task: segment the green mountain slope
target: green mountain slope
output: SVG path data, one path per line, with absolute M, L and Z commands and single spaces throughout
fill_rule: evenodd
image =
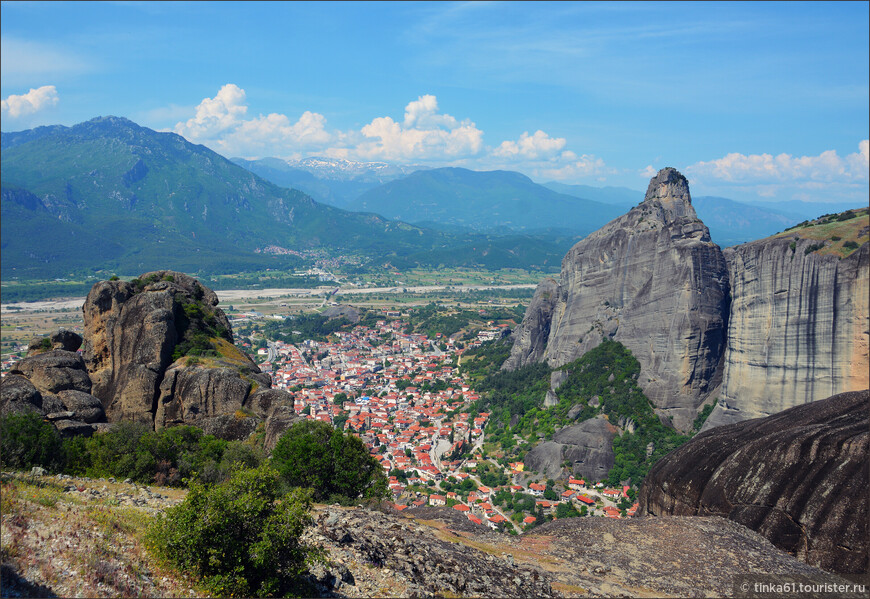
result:
M 367 191 L 349 206 L 354 209 L 370 211 L 392 218 L 414 223 L 429 222 L 460 226 L 482 231 L 508 230 L 524 232 L 556 228 L 585 235 L 621 214 L 622 208 L 558 193 L 532 182 L 529 178 L 517 172 L 503 171 L 478 172 L 460 168 L 441 168 L 417 172 Z
M 317 248 L 374 255 L 405 255 L 455 244 L 455 240 L 435 232 L 387 220 L 377 215 L 353 213 L 317 203 L 300 191 L 281 188 L 254 175 L 203 146 L 191 144 L 176 134 L 155 132 L 122 118 L 102 117 L 69 128 L 56 126 L 2 135 L 2 250 L 2 265 L 23 277 L 54 277 L 78 268 L 108 268 L 131 272 L 160 267 L 191 271 L 233 271 L 246 264 L 261 266 L 276 258 L 259 253 L 270 245 L 293 250 Z

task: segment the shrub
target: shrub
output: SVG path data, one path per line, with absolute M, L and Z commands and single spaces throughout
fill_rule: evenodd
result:
M 858 248 L 859 247 L 858 243 L 853 240 L 849 240 L 843 243 L 843 248 L 849 250 L 853 250 Z
M 129 478 L 148 483 L 156 470 L 157 463 L 153 456 L 140 450 L 140 440 L 151 430 L 145 424 L 126 421 L 122 421 L 115 424 L 109 432 L 95 435 L 89 439 L 87 446 L 91 464 L 87 471 L 90 476 L 103 477 Z
M 39 466 L 52 471 L 60 469 L 63 465 L 62 441 L 54 426 L 43 421 L 40 415 L 30 412 L 26 413 L 11 414 L 0 419 L 0 462 L 4 468 L 25 469 Z
M 280 482 L 278 473 L 266 465 L 256 469 L 240 470 L 227 482 L 211 486 L 192 481 L 189 494 L 181 504 L 167 510 L 165 516 L 158 519 L 148 531 L 148 540 L 153 551 L 182 571 L 189 572 L 198 577 L 209 592 L 217 596 L 249 596 L 268 597 L 286 594 L 297 590 L 298 579 L 312 550 L 298 539 L 310 520 L 311 496 L 303 490 L 296 489 L 281 497 Z
M 326 423 L 306 419 L 290 427 L 277 442 L 271 460 L 288 485 L 311 488 L 315 500 L 325 500 L 343 502 L 354 501 L 360 498 L 369 499 L 385 497 L 387 493 L 387 479 L 379 463 L 369 455 L 367 448 L 358 437 L 345 434 Z

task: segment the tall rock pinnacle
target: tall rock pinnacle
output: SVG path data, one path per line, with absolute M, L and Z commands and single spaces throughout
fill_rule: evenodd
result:
M 682 218 L 697 219 L 697 216 L 692 206 L 688 183 L 687 179 L 674 168 L 670 167 L 660 170 L 656 176 L 651 179 L 643 203 L 658 208 L 662 211 L 662 217 L 669 222 Z
M 597 346 L 605 336 L 617 340 L 630 349 L 643 368 L 638 383 L 664 416 L 670 417 L 677 428 L 689 430 L 698 408 L 720 384 L 729 305 L 728 269 L 720 248 L 711 242 L 707 227 L 695 215 L 685 177 L 671 167 L 660 171 L 651 181 L 644 202 L 574 245 L 563 260 L 559 285 L 544 281 L 533 303 L 537 308 L 528 312 L 515 336 L 516 342 L 503 368 L 511 369 L 543 359 L 555 368 L 570 362 Z

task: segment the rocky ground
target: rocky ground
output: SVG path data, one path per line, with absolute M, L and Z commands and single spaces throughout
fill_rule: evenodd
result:
M 661 596 L 734 596 L 734 577 L 747 574 L 792 577 L 815 582 L 846 582 L 840 578 L 807 565 L 774 548 L 765 538 L 735 523 L 716 517 L 681 517 L 620 520 L 588 518 L 554 521 L 518 537 L 481 529 L 453 509 L 428 507 L 397 512 L 387 507 L 378 510 L 318 505 L 303 539 L 321 549 L 324 559 L 310 567 L 309 580 L 323 597 L 493 596 L 518 597 Z M 144 548 L 143 533 L 153 515 L 183 500 L 184 490 L 141 486 L 118 481 L 3 473 L 2 491 L 2 596 L 118 597 L 141 596 L 179 597 L 204 595 L 192 580 L 154 561 Z

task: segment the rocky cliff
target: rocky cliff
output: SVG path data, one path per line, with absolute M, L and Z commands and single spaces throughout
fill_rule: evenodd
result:
M 505 367 L 511 369 L 542 359 L 555 367 L 568 363 L 599 344 L 605 336 L 617 340 L 630 349 L 643 367 L 639 384 L 652 402 L 682 430 L 690 428 L 698 408 L 720 384 L 722 357 L 725 343 L 729 300 L 728 269 L 722 252 L 710 239 L 709 232 L 693 211 L 687 180 L 673 168 L 663 169 L 650 182 L 644 202 L 576 244 L 563 259 L 559 285 L 545 280 L 537 292 L 535 310 L 530 309 L 517 332 L 515 345 Z M 552 309 L 544 300 L 548 293 L 555 297 Z
M 262 372 L 249 357 L 234 346 L 230 323 L 218 304 L 216 294 L 188 275 L 172 271 L 158 271 L 144 274 L 130 282 L 104 281 L 94 285 L 83 306 L 85 328 L 83 354 L 92 385 L 92 393 L 101 400 L 110 421 L 131 420 L 144 422 L 158 429 L 179 424 L 193 424 L 218 437 L 232 439 L 246 438 L 261 422 L 268 420 L 272 409 L 282 403 L 292 405 L 292 400 L 286 392 L 271 389 L 271 378 Z M 264 401 L 256 399 L 269 390 L 266 410 L 259 407 Z
M 639 513 L 658 516 L 715 515 L 725 517 L 759 532 L 780 548 L 811 564 L 830 571 L 845 573 L 870 573 L 870 544 L 868 538 L 870 483 L 867 476 L 870 459 L 870 392 L 850 392 L 791 408 L 772 416 L 714 428 L 699 435 L 658 462 L 650 471 L 639 493 Z
M 693 210 L 686 178 L 669 167 L 652 178 L 644 202 L 575 245 L 563 260 L 560 281 L 543 280 L 515 336 L 512 351 L 502 368 L 510 370 L 545 359 L 554 368 L 569 362 L 610 337 L 628 347 L 643 367 L 638 383 L 663 416 L 669 416 L 678 430 L 689 431 L 701 405 L 718 400 L 705 428 L 770 414 L 843 391 L 866 389 L 870 384 L 870 290 L 870 237 L 866 207 L 804 223 L 772 237 L 720 251 Z
M 870 310 L 867 305 L 870 282 L 870 245 L 866 243 L 844 257 L 835 249 L 840 236 L 828 231 L 825 237 L 838 240 L 825 242 L 803 229 L 727 249 L 725 254 L 729 269 L 732 299 L 720 400 L 707 421 L 707 427 L 773 414 L 789 407 L 821 399 L 842 391 L 866 389 L 870 384 L 868 337 L 870 333 Z M 843 227 L 861 227 L 859 222 L 841 221 Z M 829 223 L 812 228 L 819 229 L 841 223 Z

